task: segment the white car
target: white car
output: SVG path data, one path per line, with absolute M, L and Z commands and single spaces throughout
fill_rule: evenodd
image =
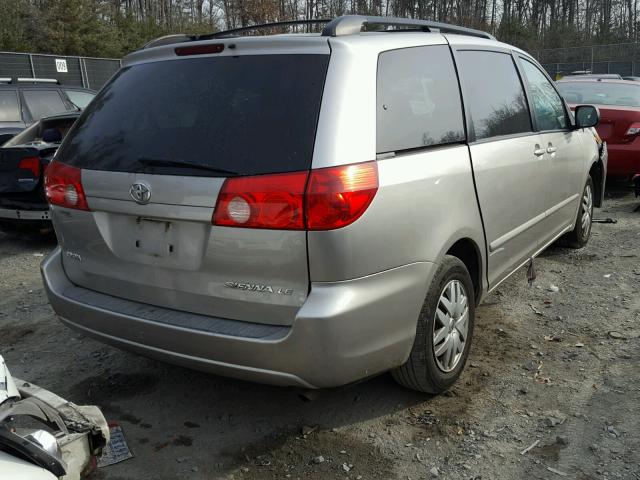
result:
M 14 480 L 79 480 L 83 471 L 89 466 L 93 457 L 99 456 L 103 448 L 109 442 L 109 430 L 105 418 L 96 406 L 78 406 L 56 395 L 33 384 L 12 377 L 1 354 L 0 356 L 0 478 Z M 43 425 L 43 429 L 35 429 L 24 424 L 27 416 L 31 420 L 30 425 L 36 420 Z

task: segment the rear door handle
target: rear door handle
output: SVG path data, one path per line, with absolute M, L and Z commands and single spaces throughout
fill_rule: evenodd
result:
M 536 149 L 534 151 L 534 155 L 539 157 L 544 155 L 545 151 L 545 149 L 539 147 L 539 145 L 536 145 Z
M 557 150 L 557 148 L 552 146 L 549 146 L 546 150 L 547 153 L 552 154 L 556 152 Z

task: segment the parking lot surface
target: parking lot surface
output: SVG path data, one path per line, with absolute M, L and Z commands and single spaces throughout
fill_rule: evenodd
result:
M 640 479 L 640 212 L 633 212 L 638 203 L 630 193 L 620 190 L 609 194 L 603 209 L 596 211 L 596 218 L 614 217 L 616 224 L 594 224 L 592 240 L 583 251 L 552 247 L 537 260 L 538 278 L 529 286 L 524 271 L 516 274 L 494 292 L 477 311 L 476 332 L 469 362 L 458 384 L 443 396 L 432 397 L 402 389 L 387 374 L 352 386 L 317 393 L 313 399 L 303 399 L 297 390 L 247 383 L 163 364 L 95 342 L 60 325 L 49 306 L 40 281 L 39 262 L 55 245 L 55 236 L 32 230 L 0 232 L 0 350 L 15 376 L 30 380 L 78 404 L 99 404 L 108 420 L 120 424 L 135 458 L 99 470 L 92 478 L 110 480 L 314 478 L 319 479 L 421 479 L 425 478 L 478 479 Z

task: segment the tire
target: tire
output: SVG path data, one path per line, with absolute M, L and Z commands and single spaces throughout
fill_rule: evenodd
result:
M 414 343 L 407 362 L 391 372 L 394 379 L 400 384 L 410 389 L 432 394 L 438 394 L 444 392 L 454 384 L 464 368 L 469 352 L 472 339 L 475 316 L 475 298 L 473 284 L 469 273 L 463 262 L 457 257 L 446 255 L 435 274 L 419 315 Z M 467 300 L 465 309 L 467 320 L 466 336 L 462 334 L 464 326 L 453 321 L 454 328 L 443 326 L 451 318 L 441 300 L 451 298 L 452 288 L 460 287 Z M 435 353 L 442 348 L 444 342 L 455 342 L 456 335 L 459 340 L 464 340 L 461 353 L 456 348 L 452 363 L 446 353 L 437 358 Z M 444 337 L 434 344 L 436 330 L 442 330 Z M 464 316 L 455 311 L 453 317 L 455 318 Z
M 580 205 L 577 216 L 575 228 L 563 238 L 563 244 L 570 248 L 579 249 L 587 245 L 590 238 L 592 226 L 593 212 L 594 185 L 591 176 L 588 176 L 580 201 Z

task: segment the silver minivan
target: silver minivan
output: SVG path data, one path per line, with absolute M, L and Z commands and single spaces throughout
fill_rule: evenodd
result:
M 573 116 L 542 67 L 528 54 L 479 31 L 433 22 L 390 18 L 347 16 L 330 21 L 319 34 L 244 35 L 238 32 L 163 38 L 126 57 L 120 70 L 76 122 L 47 171 L 46 189 L 60 246 L 43 262 L 42 273 L 50 302 L 64 324 L 116 346 L 168 362 L 248 380 L 309 388 L 335 387 L 388 371 L 403 385 L 435 394 L 449 388 L 462 372 L 471 345 L 475 308 L 487 293 L 559 238 L 572 247 L 583 247 L 589 239 L 593 209 L 603 200 L 607 150 L 594 133 L 599 114 L 593 106 L 579 106 Z

